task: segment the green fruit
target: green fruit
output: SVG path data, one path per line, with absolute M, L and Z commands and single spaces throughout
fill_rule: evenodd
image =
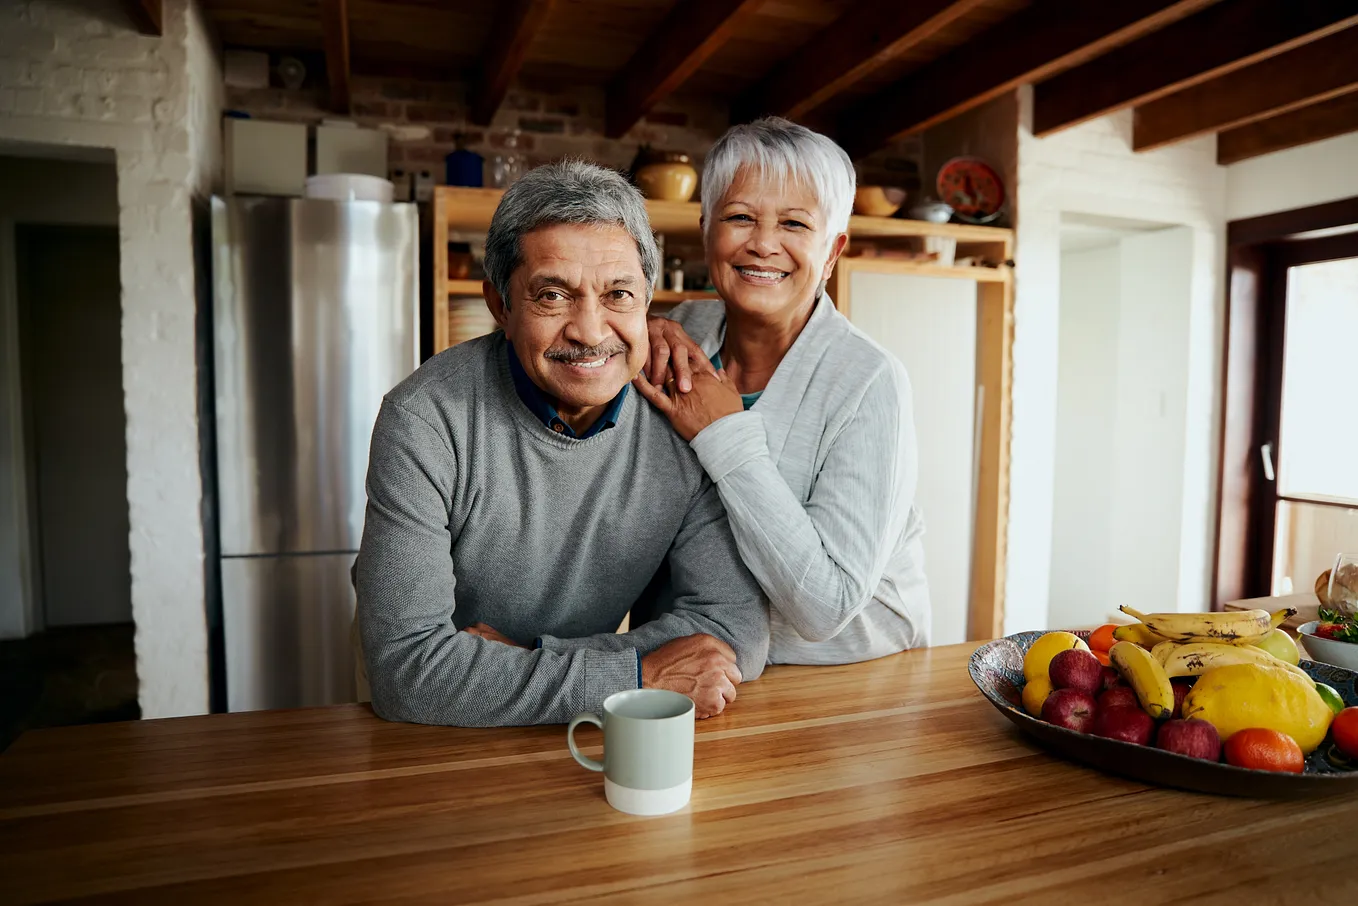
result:
M 1315 687 L 1322 700 L 1328 705 L 1333 712 L 1337 715 L 1345 709 L 1345 704 L 1342 698 L 1334 688 L 1324 683 L 1316 683 Z
M 1296 666 L 1300 659 L 1299 652 L 1295 642 L 1285 631 L 1279 628 L 1274 628 L 1271 632 L 1252 644 L 1264 650 L 1283 661 Z

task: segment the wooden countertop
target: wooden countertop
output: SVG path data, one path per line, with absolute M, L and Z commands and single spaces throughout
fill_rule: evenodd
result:
M 677 815 L 647 819 L 624 816 L 605 805 L 600 776 L 581 769 L 566 752 L 564 728 L 461 730 L 386 723 L 360 705 L 102 725 L 28 733 L 0 758 L 0 902 L 21 903 L 77 897 L 141 903 L 560 902 L 937 902 L 1044 901 L 1358 902 L 1358 797 L 1287 803 L 1231 799 L 1152 788 L 1061 761 L 1024 740 L 978 693 L 966 672 L 972 644 L 912 652 L 846 668 L 772 668 L 721 717 L 699 723 L 693 801 Z

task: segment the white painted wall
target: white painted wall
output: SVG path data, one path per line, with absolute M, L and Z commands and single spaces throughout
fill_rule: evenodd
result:
M 1209 560 L 1214 542 L 1219 364 L 1223 303 L 1225 172 L 1215 164 L 1215 139 L 1210 137 L 1142 154 L 1130 151 L 1131 112 L 1117 113 L 1039 140 L 1031 132 L 1031 89 L 1019 91 L 1016 257 L 1017 261 L 1010 516 L 1008 541 L 1005 630 L 1011 632 L 1048 626 L 1056 452 L 1060 310 L 1060 228 L 1062 212 L 1185 225 L 1193 232 L 1188 320 L 1189 356 L 1186 399 L 1183 507 L 1179 602 L 1186 609 L 1206 609 L 1210 586 Z
M 205 712 L 208 706 L 208 684 L 195 335 L 196 309 L 191 209 L 193 198 L 207 195 L 219 177 L 220 63 L 196 0 L 164 0 L 164 37 L 135 34 L 119 0 L 68 0 L 62 3 L 13 3 L 0 6 L 0 141 L 113 149 L 117 159 L 122 298 L 123 376 L 127 415 L 128 481 L 133 608 L 142 714 L 151 718 Z
M 1239 162 L 1225 168 L 1227 184 L 1227 220 L 1234 220 L 1314 205 L 1358 195 L 1358 131 L 1349 134 Z
M 118 220 L 117 185 L 112 153 L 104 162 L 30 159 L 0 156 L 0 639 L 23 638 L 41 626 L 32 589 L 34 563 L 28 541 L 28 504 L 24 477 L 19 345 L 14 232 L 15 223 L 117 226 Z
M 1050 613 L 1047 626 L 1078 627 L 1100 622 L 1108 607 L 1117 387 L 1117 357 L 1121 255 L 1117 242 L 1102 247 L 1061 254 L 1058 390 L 1050 583 Z
M 975 365 L 977 290 L 973 282 L 906 275 L 854 272 L 851 277 L 851 321 L 901 360 L 911 376 L 919 458 L 919 481 L 916 498 L 926 526 L 923 542 L 931 602 L 931 646 L 961 643 L 966 639 L 972 549 Z
M 1189 379 L 1193 351 L 1190 345 L 1193 239 L 1192 230 L 1182 227 L 1128 237 L 1120 243 L 1116 413 L 1107 581 L 1109 598 L 1103 611 L 1091 613 L 1094 623 L 1102 622 L 1121 603 L 1153 611 L 1204 609 L 1206 591 L 1199 576 L 1182 583 L 1181 562 L 1186 555 L 1195 566 L 1204 552 L 1182 542 L 1185 531 L 1196 527 L 1197 512 L 1185 513 L 1185 488 L 1200 466 L 1186 456 Z M 1211 347 L 1198 352 L 1210 357 Z

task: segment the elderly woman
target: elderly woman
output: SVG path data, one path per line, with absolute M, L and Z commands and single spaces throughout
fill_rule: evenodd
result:
M 692 301 L 649 323 L 652 348 L 647 370 L 633 383 L 689 443 L 720 493 L 743 560 L 772 601 L 770 663 L 833 664 L 867 660 L 927 644 L 930 612 L 922 558 L 922 520 L 914 505 L 918 466 L 909 380 L 901 363 L 842 316 L 825 291 L 826 281 L 844 247 L 856 179 L 848 155 L 830 139 L 783 119 L 771 118 L 731 128 L 710 151 L 703 173 L 702 220 L 707 262 L 721 301 Z

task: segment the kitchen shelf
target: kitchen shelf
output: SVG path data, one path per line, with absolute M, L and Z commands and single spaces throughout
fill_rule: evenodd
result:
M 481 296 L 480 281 L 447 279 L 447 250 L 450 233 L 485 233 L 504 191 L 500 189 L 439 186 L 435 188 L 433 236 L 434 298 Z M 1005 228 L 959 224 L 937 224 L 914 220 L 855 215 L 849 219 L 850 248 L 858 239 L 896 247 L 912 239 L 940 237 L 956 240 L 958 257 L 975 256 L 997 262 L 1007 262 L 1013 258 L 1013 231 Z M 981 282 L 1003 282 L 1012 279 L 1009 267 L 947 267 L 925 263 L 898 261 L 878 257 L 846 260 L 872 261 L 875 270 Z M 649 200 L 645 203 L 653 230 L 666 235 L 700 239 L 700 203 Z M 451 346 L 447 306 L 435 306 L 434 329 L 434 352 Z M 671 304 L 691 298 L 715 297 L 709 294 L 657 291 L 654 301 L 659 304 Z
M 472 296 L 482 298 L 482 285 L 483 281 L 467 279 L 450 279 L 445 281 L 447 297 L 467 297 Z
M 1006 267 L 962 266 L 946 266 L 933 263 L 876 258 L 842 258 L 837 266 L 846 270 L 861 269 L 869 270 L 874 273 L 905 274 L 982 282 L 1004 283 L 1011 279 L 1011 271 Z

